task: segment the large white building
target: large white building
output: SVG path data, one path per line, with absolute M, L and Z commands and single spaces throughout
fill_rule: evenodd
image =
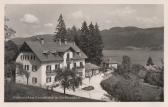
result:
M 55 79 L 56 73 L 55 71 L 60 68 L 70 68 L 68 69 L 76 68 L 79 75 L 84 78 L 88 74 L 85 74 L 85 60 L 87 57 L 79 48 L 74 42 L 66 42 L 68 41 L 61 42 L 61 40 L 53 41 L 51 40 L 49 41 L 44 38 L 39 37 L 41 38 L 33 41 L 25 41 L 21 47 L 20 50 L 20 52 L 16 60 L 16 63 L 18 63 L 22 65 L 24 70 L 26 70 L 30 75 L 28 79 L 28 81 L 29 85 L 40 86 L 40 87 L 47 86 L 54 84 L 56 82 Z M 28 84 L 27 83 L 27 78 L 24 76 L 26 75 L 21 75 L 19 69 L 20 71 L 19 66 L 16 66 L 16 83 Z

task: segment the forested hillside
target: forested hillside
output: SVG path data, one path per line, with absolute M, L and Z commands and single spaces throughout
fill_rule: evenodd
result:
M 136 27 L 113 27 L 113 28 L 106 30 L 101 31 L 101 33 L 104 44 L 105 49 L 127 49 L 125 48 L 133 49 L 144 48 L 156 50 L 161 49 L 163 48 L 164 40 L 164 27 L 152 28 L 148 28 L 144 29 Z

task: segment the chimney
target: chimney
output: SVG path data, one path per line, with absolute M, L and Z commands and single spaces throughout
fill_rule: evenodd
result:
M 61 39 L 59 39 L 59 45 L 61 45 Z
M 74 47 L 76 45 L 74 41 L 73 43 Z
M 66 46 L 67 44 L 67 39 L 64 39 L 64 42 Z
M 44 38 L 40 38 L 40 42 L 42 46 L 44 43 Z

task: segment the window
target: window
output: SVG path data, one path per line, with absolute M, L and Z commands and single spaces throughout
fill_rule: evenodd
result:
M 28 61 L 29 60 L 29 56 L 27 56 Z
M 67 67 L 67 69 L 70 69 L 70 64 L 68 62 Z
M 46 71 L 51 71 L 51 65 L 47 65 L 46 67 Z
M 27 70 L 29 70 L 29 65 L 27 65 Z
M 51 77 L 47 77 L 46 80 L 47 83 L 51 82 Z
M 25 66 L 24 64 L 24 70 L 28 69 L 27 68 L 26 64 Z
M 83 68 L 83 64 L 84 63 L 80 62 L 80 67 Z
M 33 58 L 32 54 L 30 57 L 31 61 Z
M 34 59 L 35 61 L 35 56 L 33 57 Z
M 56 64 L 55 67 L 55 69 L 59 69 L 60 68 L 60 64 Z
M 67 59 L 70 59 L 70 56 L 68 52 L 67 55 Z
M 36 77 L 32 77 L 32 83 L 35 84 L 37 83 L 37 78 Z
M 23 60 L 23 55 L 19 56 L 21 57 L 21 60 Z
M 83 72 L 78 72 L 79 76 L 83 76 Z
M 74 68 L 76 68 L 76 63 L 74 63 Z
M 81 56 L 81 53 L 79 52 L 76 53 L 80 56 Z
M 29 65 L 24 65 L 24 69 L 27 70 L 29 70 Z
M 35 65 L 32 66 L 32 71 L 37 71 L 37 66 Z

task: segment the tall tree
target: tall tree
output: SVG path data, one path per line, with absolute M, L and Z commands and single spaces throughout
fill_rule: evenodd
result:
M 73 28 L 68 28 L 67 31 L 67 40 L 69 41 L 73 41 L 78 42 L 79 37 L 78 39 L 78 37 L 79 35 L 77 30 L 75 26 L 71 27 Z
M 129 56 L 124 55 L 123 57 L 122 64 L 124 72 L 130 72 L 131 68 L 131 61 Z
M 85 61 L 93 63 L 97 65 L 100 65 L 102 61 L 102 56 L 103 56 L 102 52 L 103 48 L 103 43 L 102 41 L 100 32 L 97 23 L 95 26 L 91 23 L 93 22 L 91 22 L 88 27 L 87 24 L 84 20 L 84 22 L 82 24 L 81 30 L 79 38 L 80 38 L 79 41 L 80 41 L 79 46 L 84 52 L 88 57 L 89 58 Z
M 81 26 L 79 41 L 80 41 L 79 44 L 80 49 L 82 49 L 82 50 L 88 57 L 89 51 L 88 50 L 90 46 L 89 45 L 89 30 L 86 22 L 85 20 L 82 24 L 82 28 Z
M 5 18 L 5 22 L 4 20 L 5 24 L 4 27 L 5 37 L 5 41 L 7 41 L 10 37 L 15 36 L 16 31 L 8 26 L 7 23 L 9 21 L 10 21 L 6 16 Z
M 154 65 L 153 61 L 151 57 L 149 57 L 146 64 L 147 66 Z
M 56 32 L 55 30 L 56 35 L 55 40 L 61 39 L 63 41 L 68 38 L 66 37 L 67 35 L 66 26 L 62 15 L 61 13 L 58 19 L 58 24 L 56 28 Z
M 88 56 L 89 62 L 96 64 L 96 54 L 97 56 L 96 51 L 97 53 L 96 45 L 96 41 L 95 37 L 96 39 L 95 33 L 95 29 L 93 23 L 92 25 L 92 21 L 89 26 L 89 45 L 88 52 L 89 50 Z
M 97 49 L 96 52 L 97 56 L 96 54 L 96 60 L 95 63 L 96 61 L 98 65 L 100 65 L 102 61 L 103 55 L 102 50 L 103 52 L 103 43 L 100 32 L 97 22 L 95 25 L 95 37 L 96 41 L 95 39 L 96 49 Z
M 103 55 L 102 52 L 103 48 L 103 44 L 100 33 L 97 23 L 96 23 L 95 27 L 92 23 L 92 21 L 89 26 L 89 34 L 90 32 L 89 37 L 89 44 L 90 42 L 89 54 L 90 62 L 95 63 L 93 64 L 99 65 L 101 64 Z

